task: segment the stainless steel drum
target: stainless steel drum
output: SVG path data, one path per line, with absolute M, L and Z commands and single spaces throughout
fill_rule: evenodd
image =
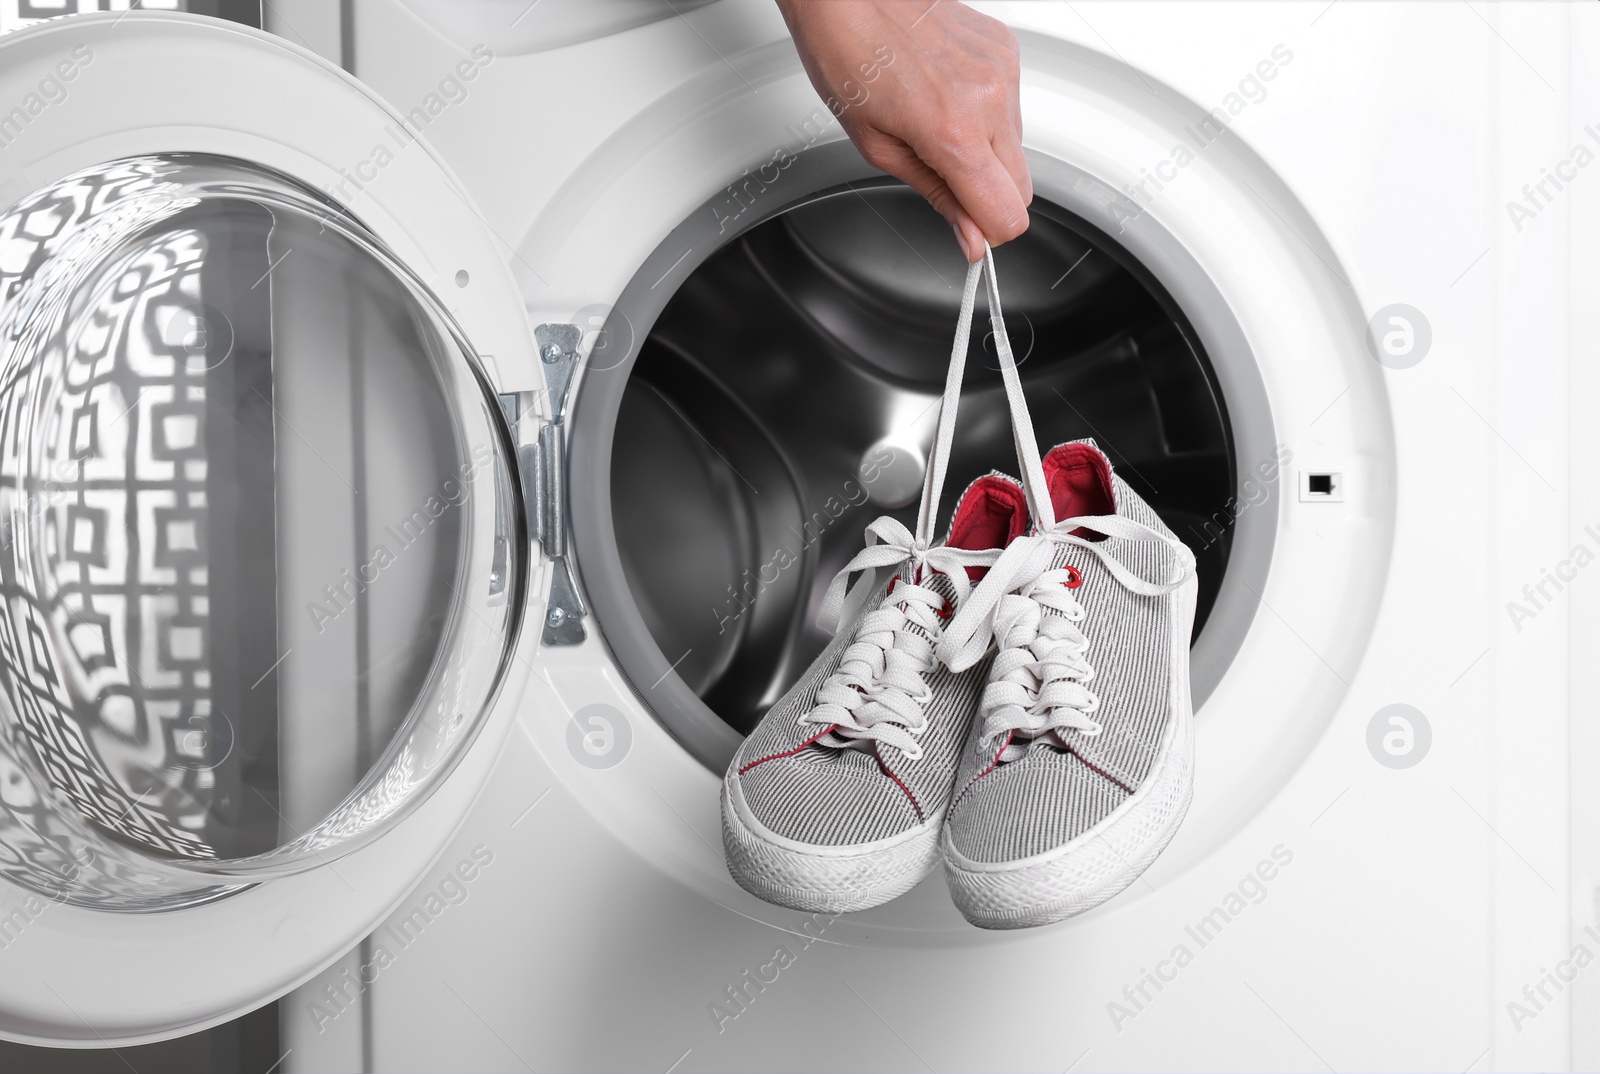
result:
M 628 594 L 662 658 L 630 667 L 630 646 L 612 645 L 635 687 L 671 728 L 686 704 L 661 687 L 663 668 L 736 733 L 746 733 L 827 642 L 812 620 L 827 582 L 861 544 L 863 526 L 885 511 L 911 524 L 957 313 L 964 264 L 947 224 L 911 191 L 897 184 L 855 184 L 816 195 L 757 225 L 704 260 L 666 302 L 627 366 L 611 440 L 609 506 L 616 551 Z M 1095 437 L 1118 469 L 1197 553 L 1201 586 L 1195 633 L 1203 629 L 1229 559 L 1232 531 L 1222 525 L 1235 492 L 1235 458 L 1228 414 L 1207 357 L 1177 303 L 1112 237 L 1043 199 L 1035 202 L 1029 232 L 996 252 L 1007 319 L 1041 448 L 1072 438 Z M 992 339 L 980 314 L 951 465 L 943 526 L 964 482 L 992 469 L 1015 473 L 1016 465 Z M 580 509 L 576 542 L 588 582 L 595 564 Z M 612 636 L 606 594 L 596 603 L 602 631 Z M 718 750 L 702 749 L 701 757 L 715 768 Z

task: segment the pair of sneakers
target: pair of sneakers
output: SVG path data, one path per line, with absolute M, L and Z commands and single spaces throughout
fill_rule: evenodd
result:
M 768 901 L 808 912 L 842 913 L 886 903 L 920 882 L 943 859 L 953 900 L 970 923 L 991 929 L 1044 925 L 1087 910 L 1126 888 L 1166 846 L 1184 817 L 1191 796 L 1193 757 L 1188 651 L 1196 594 L 1193 556 L 1088 440 L 1061 444 L 1040 458 L 1003 322 L 991 254 L 969 272 L 915 534 L 888 516 L 867 527 L 867 546 L 834 578 L 818 620 L 837 637 L 764 718 L 731 762 L 721 791 L 724 843 L 730 873 L 743 888 Z M 966 489 L 942 544 L 931 539 L 954 426 L 977 287 L 984 278 L 1021 469 L 1021 481 L 998 473 L 980 477 Z

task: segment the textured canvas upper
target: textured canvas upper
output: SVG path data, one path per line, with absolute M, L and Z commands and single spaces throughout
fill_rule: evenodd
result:
M 932 698 L 923 708 L 930 726 L 917 738 L 924 752 L 918 760 L 907 759 L 898 749 L 880 743 L 870 752 L 855 748 L 841 749 L 811 742 L 828 728 L 798 719 L 816 707 L 818 689 L 837 670 L 856 633 L 858 620 L 845 625 L 786 695 L 775 704 L 737 752 L 732 763 L 747 807 L 764 826 L 779 836 L 821 846 L 849 846 L 899 835 L 938 815 L 948 803 L 957 764 L 988 672 L 989 660 L 956 674 L 939 662 L 923 676 Z M 947 576 L 932 572 L 921 584 L 951 601 L 956 592 Z M 896 571 L 888 572 L 862 614 L 879 606 Z M 906 628 L 936 644 L 938 639 L 912 623 Z
M 1174 631 L 1189 631 L 1189 617 L 1177 615 L 1182 589 L 1157 596 L 1138 596 L 1119 583 L 1091 551 L 1072 545 L 1059 545 L 1051 567 L 1076 567 L 1084 580 L 1074 594 L 1087 613 L 1077 627 L 1090 639 L 1086 657 L 1095 672 L 1089 688 L 1101 699 L 1093 718 L 1103 727 L 1099 736 L 1068 728 L 1059 734 L 1067 750 L 1040 742 L 1017 761 L 996 763 L 1003 740 L 983 744 L 977 728 L 964 748 L 946 832 L 960 854 L 980 863 L 1009 861 L 1048 851 L 1084 833 L 1146 782 L 1159 758 L 1163 740 L 1177 715 L 1172 704 Z M 1177 552 L 1164 544 L 1107 538 L 1103 546 L 1142 578 L 1170 578 L 1177 564 Z M 1111 475 L 1117 513 L 1172 536 L 1153 511 L 1121 478 Z
M 969 750 L 958 781 L 965 787 L 947 819 L 946 830 L 956 850 L 975 862 L 1013 861 L 1047 851 L 1080 836 L 1129 797 L 1126 790 L 1092 770 L 1080 757 L 1044 746 L 1036 746 L 1018 761 L 1002 764 L 977 781 L 966 779 L 966 773 L 987 767 L 996 751 Z

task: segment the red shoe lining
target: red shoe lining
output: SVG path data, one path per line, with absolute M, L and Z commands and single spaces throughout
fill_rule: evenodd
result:
M 1116 514 L 1116 506 L 1109 462 L 1103 453 L 1087 444 L 1065 443 L 1051 450 L 1044 458 L 1044 470 L 1057 519 Z M 1081 530 L 1075 535 L 1090 537 L 1098 536 Z
M 954 548 L 978 551 L 1005 547 L 1028 529 L 1028 513 L 1024 493 L 1016 483 L 986 474 L 974 482 L 962 499 L 952 520 L 948 545 Z M 984 567 L 967 567 L 969 579 L 976 582 L 987 572 Z

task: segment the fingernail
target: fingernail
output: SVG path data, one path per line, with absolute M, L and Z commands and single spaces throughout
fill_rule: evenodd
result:
M 964 256 L 969 262 L 973 260 L 970 242 L 964 228 L 954 221 L 948 221 L 950 225 Z

